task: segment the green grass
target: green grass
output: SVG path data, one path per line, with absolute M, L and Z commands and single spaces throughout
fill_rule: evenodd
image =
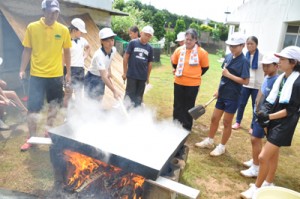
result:
M 210 124 L 210 118 L 214 107 L 214 103 L 207 107 L 206 112 L 202 117 L 195 121 L 193 129 L 186 143 L 190 148 L 187 165 L 180 180 L 183 183 L 200 190 L 201 194 L 201 198 L 208 199 L 221 198 L 239 198 L 239 193 L 248 188 L 249 183 L 255 182 L 255 179 L 248 179 L 243 177 L 239 174 L 239 170 L 246 169 L 242 166 L 242 162 L 251 158 L 251 148 L 250 135 L 247 133 L 249 128 L 252 117 L 250 104 L 251 100 L 250 98 L 245 111 L 241 130 L 233 131 L 231 137 L 227 145 L 227 152 L 222 157 L 209 157 L 210 150 L 201 150 L 194 147 L 194 143 L 199 141 L 207 135 L 207 131 Z M 146 104 L 156 109 L 158 119 L 167 119 L 172 118 L 173 94 L 173 80 L 172 69 L 169 57 L 161 55 L 161 65 L 155 66 L 151 74 L 151 78 L 150 82 L 153 87 L 144 98 Z M 296 152 L 300 151 L 300 145 L 299 124 L 294 137 L 293 143 L 291 147 L 285 147 L 281 149 L 279 165 L 276 175 L 275 184 L 281 186 L 300 192 L 300 159 L 300 154 Z M 218 86 L 220 80 L 221 70 L 218 56 L 209 54 L 210 68 L 203 78 L 199 93 L 197 99 L 196 104 L 204 104 L 212 97 Z M 216 142 L 219 143 L 221 136 L 221 130 L 216 135 Z
M 245 112 L 241 130 L 233 131 L 227 146 L 227 152 L 223 156 L 214 158 L 209 156 L 210 150 L 201 150 L 193 147 L 194 143 L 199 141 L 207 135 L 207 129 L 210 124 L 210 119 L 214 106 L 214 102 L 207 109 L 205 114 L 194 123 L 192 132 L 189 136 L 186 143 L 189 147 L 188 161 L 180 181 L 182 183 L 200 190 L 201 194 L 200 198 L 207 199 L 227 199 L 238 198 L 239 193 L 247 188 L 249 183 L 253 183 L 255 179 L 246 179 L 239 174 L 239 170 L 246 169 L 242 166 L 242 162 L 250 159 L 251 148 L 250 137 L 247 132 L 251 119 L 251 107 L 248 105 Z M 21 191 L 38 195 L 44 195 L 51 190 L 53 183 L 53 175 L 52 166 L 50 162 L 48 146 L 41 146 L 25 153 L 20 153 L 19 148 L 24 141 L 27 134 L 27 128 L 25 124 L 15 126 L 11 132 L 0 131 L 0 187 L 3 188 Z M 172 118 L 173 104 L 173 75 L 169 57 L 162 54 L 160 65 L 155 62 L 149 83 L 154 87 L 144 95 L 144 100 L 147 106 L 155 109 L 159 120 L 163 120 Z M 292 146 L 281 149 L 280 161 L 275 180 L 276 185 L 292 189 L 300 192 L 300 152 L 300 145 L 299 124 L 293 140 Z M 217 89 L 219 83 L 221 71 L 220 64 L 216 55 L 209 55 L 210 61 L 210 68 L 204 76 L 197 100 L 197 104 L 202 104 L 208 101 Z M 217 132 L 216 139 L 217 144 L 220 140 L 221 134 Z

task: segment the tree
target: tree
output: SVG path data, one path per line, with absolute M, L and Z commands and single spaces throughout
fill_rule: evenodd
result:
M 121 11 L 125 8 L 125 4 L 124 0 L 114 0 L 113 5 L 113 9 L 116 9 Z
M 165 22 L 165 21 L 161 12 L 157 12 L 154 16 L 153 21 L 153 26 L 155 33 L 155 35 L 159 40 L 163 38 L 165 34 L 165 32 L 166 32 L 164 28 Z
M 200 27 L 197 23 L 194 22 L 190 24 L 189 28 L 193 28 L 195 31 L 196 29 L 196 31 L 198 35 L 198 40 L 201 36 L 201 32 Z
M 183 19 L 177 19 L 176 24 L 174 30 L 176 36 L 179 32 L 185 32 L 186 31 L 186 27 L 185 22 Z

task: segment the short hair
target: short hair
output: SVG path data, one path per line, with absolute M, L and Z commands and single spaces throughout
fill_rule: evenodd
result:
M 257 46 L 258 44 L 258 38 L 254 36 L 249 36 L 251 37 L 248 37 L 246 41 L 250 40 L 253 41 Z

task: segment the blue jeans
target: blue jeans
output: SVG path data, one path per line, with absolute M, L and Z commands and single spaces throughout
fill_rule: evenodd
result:
M 243 118 L 244 111 L 247 104 L 248 100 L 251 94 L 252 106 L 252 112 L 253 113 L 255 102 L 258 91 L 258 89 L 248 88 L 247 87 L 243 87 L 241 93 L 241 95 L 239 101 L 239 106 L 237 111 L 236 122 L 240 124 Z M 253 118 L 253 114 L 252 114 L 252 118 L 251 127 L 252 128 L 254 120 Z

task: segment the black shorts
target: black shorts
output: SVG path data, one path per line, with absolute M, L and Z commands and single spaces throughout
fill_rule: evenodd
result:
M 105 84 L 101 78 L 102 77 L 93 74 L 89 72 L 88 72 L 85 77 L 84 80 L 84 89 L 86 94 L 92 99 L 96 99 L 99 97 L 104 95 L 105 89 Z
M 31 112 L 39 112 L 42 108 L 44 104 L 45 96 L 46 95 L 47 102 L 50 103 L 56 103 L 59 105 L 61 104 L 63 97 L 63 77 L 46 78 L 31 76 L 29 82 L 29 92 L 28 107 L 28 111 Z

